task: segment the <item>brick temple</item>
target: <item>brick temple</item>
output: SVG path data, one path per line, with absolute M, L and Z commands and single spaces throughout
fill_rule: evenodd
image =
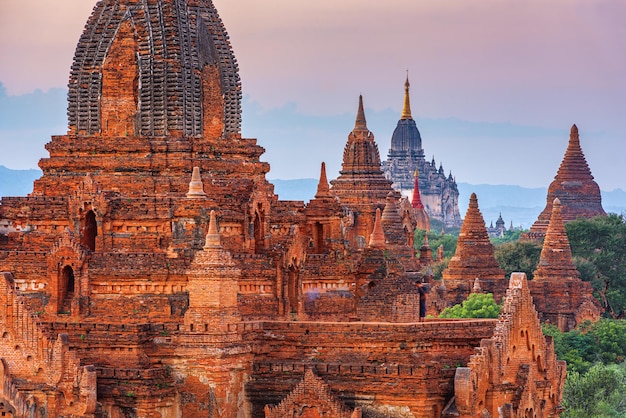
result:
M 386 175 L 393 183 L 393 187 L 408 197 L 414 194 L 414 173 L 417 174 L 422 201 L 429 218 L 442 222 L 445 227 L 460 227 L 462 222 L 458 206 L 459 192 L 456 182 L 451 173 L 446 177 L 442 163 L 437 167 L 434 157 L 430 162 L 426 161 L 420 132 L 411 112 L 409 88 L 410 86 L 408 76 L 405 85 L 404 104 L 402 114 L 392 135 L 391 144 L 387 158 L 383 163 L 383 169 Z
M 579 218 L 590 218 L 597 216 L 606 215 L 601 203 L 601 194 L 599 186 L 595 181 L 582 150 L 577 125 L 571 127 L 569 142 L 563 159 L 555 177 L 548 189 L 546 206 L 530 229 L 525 238 L 530 239 L 542 239 L 545 235 L 551 216 L 554 199 L 558 198 L 561 205 L 560 209 L 562 221 L 566 223 Z
M 317 192 L 311 202 L 281 201 L 265 177 L 270 166 L 259 159 L 264 151 L 255 140 L 241 137 L 241 88 L 237 65 L 224 26 L 210 0 L 104 0 L 97 3 L 78 44 L 70 76 L 67 135 L 54 136 L 46 146 L 50 156 L 40 161 L 43 174 L 28 197 L 1 199 L 0 218 L 6 226 L 0 235 L 1 361 L 0 413 L 16 417 L 168 418 L 179 417 L 559 417 L 566 365 L 556 360 L 552 340 L 544 337 L 525 275 L 503 278 L 487 246 L 472 246 L 472 240 L 482 240 L 485 227 L 474 196 L 463 231 L 466 237 L 457 261 L 449 269 L 449 278 L 462 284 L 480 274 L 498 284 L 504 303 L 500 319 L 444 320 L 425 318 L 427 310 L 438 309 L 447 298 L 444 284 L 433 283 L 428 267 L 433 257 L 426 241 L 416 257 L 413 238 L 417 222 L 425 222 L 412 203 L 395 190 L 382 171 L 379 152 L 359 98 L 354 129 L 348 132 L 340 175 L 329 183 L 323 162 Z

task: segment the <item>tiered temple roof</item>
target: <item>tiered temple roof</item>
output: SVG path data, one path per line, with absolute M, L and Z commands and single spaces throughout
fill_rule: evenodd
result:
M 472 281 L 477 277 L 481 279 L 492 278 L 504 278 L 504 272 L 500 267 L 494 255 L 494 250 L 488 236 L 483 217 L 479 209 L 476 193 L 472 193 L 468 209 L 459 235 L 455 254 L 450 261 L 448 266 L 443 272 L 443 279 L 471 279 Z
M 577 126 L 573 125 L 571 129 L 569 143 L 564 157 L 553 181 L 549 186 L 546 206 L 530 230 L 530 236 L 542 237 L 546 231 L 551 217 L 553 200 L 557 197 L 561 204 L 562 221 L 566 223 L 581 217 L 588 218 L 600 215 L 605 215 L 601 202 L 601 196 L 600 189 L 596 182 L 587 163 L 580 144 L 579 134 Z
M 545 236 L 542 250 L 537 268 L 533 274 L 534 276 L 533 281 L 550 280 L 557 280 L 567 278 L 579 278 L 579 273 L 574 264 L 568 239 L 561 215 L 561 204 L 558 198 L 555 198 L 552 207 L 552 212 L 549 225 Z

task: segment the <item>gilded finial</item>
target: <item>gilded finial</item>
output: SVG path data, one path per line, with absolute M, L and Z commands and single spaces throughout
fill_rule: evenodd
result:
M 405 83 L 405 88 L 404 105 L 401 118 L 403 120 L 412 119 L 410 104 L 410 100 L 409 93 L 410 85 L 408 77 L 408 69 L 407 71 L 407 77 Z

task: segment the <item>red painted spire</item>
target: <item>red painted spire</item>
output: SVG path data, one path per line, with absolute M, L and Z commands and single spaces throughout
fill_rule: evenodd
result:
M 424 207 L 423 202 L 422 204 L 419 188 L 419 181 L 418 183 L 419 173 L 417 169 L 415 173 L 414 188 L 412 200 L 412 207 L 415 209 L 423 209 Z

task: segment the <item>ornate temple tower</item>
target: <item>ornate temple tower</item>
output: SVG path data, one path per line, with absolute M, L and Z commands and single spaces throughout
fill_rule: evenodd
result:
M 405 91 L 403 112 L 391 139 L 391 147 L 388 153 L 388 159 L 382 163 L 383 169 L 387 178 L 393 181 L 393 187 L 405 195 L 410 197 L 414 188 L 414 173 L 419 170 L 419 186 L 421 193 L 421 198 L 429 218 L 443 222 L 446 227 L 459 227 L 462 222 L 458 207 L 458 188 L 452 175 L 446 176 L 442 166 L 437 168 L 434 158 L 430 163 L 426 161 L 422 143 L 421 135 L 411 114 L 409 90 L 410 86 L 408 76 L 405 85 Z
M 384 208 L 389 193 L 393 191 L 390 180 L 386 179 L 381 169 L 380 156 L 373 134 L 367 127 L 362 96 L 360 96 L 358 110 L 354 129 L 349 135 L 344 151 L 342 169 L 338 178 L 330 182 L 332 186 L 331 193 L 338 198 L 341 204 L 352 211 L 352 228 L 357 239 L 363 241 L 363 247 L 373 230 L 376 208 Z M 400 197 L 398 192 L 396 199 Z
M 574 124 L 571 129 L 569 143 L 563 159 L 556 175 L 548 189 L 547 202 L 546 206 L 530 229 L 529 237 L 541 238 L 545 235 L 551 216 L 554 199 L 558 198 L 561 204 L 561 215 L 563 222 L 567 223 L 580 217 L 587 218 L 606 214 L 602 207 L 600 188 L 594 180 L 580 145 L 578 127 Z
M 505 272 L 499 266 L 494 254 L 494 249 L 489 239 L 484 220 L 479 208 L 476 194 L 472 192 L 468 209 L 459 234 L 456 250 L 447 267 L 443 272 L 442 276 L 448 291 L 448 300 L 451 305 L 460 303 L 467 298 L 476 278 L 480 279 L 480 283 L 484 290 L 493 294 L 497 301 L 503 296 L 506 288 Z

